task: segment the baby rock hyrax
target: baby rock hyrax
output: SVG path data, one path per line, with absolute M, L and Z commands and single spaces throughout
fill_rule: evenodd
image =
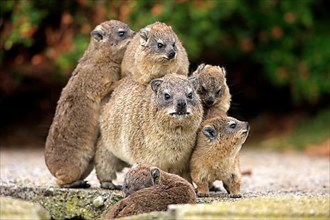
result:
M 144 84 L 148 84 L 151 80 L 165 75 L 171 73 L 177 73 L 183 75 L 188 75 L 189 61 L 185 50 L 177 36 L 170 26 L 160 22 L 156 22 L 149 25 L 139 31 L 132 40 L 125 53 L 122 64 L 122 75 L 132 75 L 133 79 L 139 83 Z
M 147 86 L 138 83 L 129 77 L 124 78 L 121 83 L 114 91 L 110 100 L 103 108 L 100 118 L 100 135 L 96 150 L 95 161 L 95 165 L 97 176 L 103 188 L 115 188 L 112 182 L 116 177 L 116 171 L 120 171 L 126 164 L 143 163 L 147 163 L 156 166 L 165 171 L 183 176 L 189 179 L 189 161 L 196 138 L 196 133 L 201 122 L 203 113 L 201 104 L 192 80 L 190 80 L 185 76 L 174 74 L 168 74 L 161 78 L 155 79 Z
M 203 105 L 205 118 L 210 118 L 223 115 L 227 115 L 227 111 L 228 111 L 230 107 L 231 97 L 228 86 L 226 82 L 226 72 L 224 68 L 219 66 L 215 66 L 202 64 L 198 66 L 197 70 L 191 76 L 195 77 L 199 84 L 198 89 L 198 93 L 201 99 Z
M 224 116 L 222 117 L 218 117 L 206 120 L 201 124 L 201 128 L 198 134 L 196 147 L 193 152 L 190 164 L 192 181 L 197 185 L 198 196 L 209 196 L 209 186 L 216 180 L 220 180 L 223 182 L 223 186 L 232 198 L 237 198 L 241 197 L 240 191 L 241 177 L 238 154 L 248 135 L 249 129 L 249 125 L 247 122 L 243 122 L 231 117 Z
M 120 66 L 126 48 L 135 33 L 125 24 L 119 21 L 111 20 L 102 23 L 95 28 L 91 33 L 91 37 L 90 44 L 79 62 L 67 84 L 62 91 L 56 110 L 52 125 L 51 125 L 45 146 L 45 161 L 47 166 L 50 171 L 57 179 L 58 185 L 62 187 L 90 187 L 83 179 L 91 172 L 93 167 L 92 160 L 95 153 L 95 145 L 98 133 L 98 123 L 101 105 L 101 100 L 110 92 L 112 83 L 120 78 Z
M 133 215 L 155 211 L 166 211 L 169 204 L 185 204 L 189 203 L 192 204 L 196 203 L 196 194 L 191 184 L 184 179 L 177 175 L 165 172 L 156 167 L 145 164 L 135 164 L 128 172 L 125 177 L 123 188 L 126 198 L 120 201 L 112 207 L 106 215 L 106 219 L 110 219 Z

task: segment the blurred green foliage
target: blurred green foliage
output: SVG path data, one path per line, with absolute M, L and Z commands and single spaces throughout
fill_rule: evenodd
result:
M 107 1 L 79 0 L 73 1 L 14 0 L 10 1 L 2 1 L 0 10 L 2 17 L 0 61 L 3 65 L 11 59 L 18 63 L 22 62 L 18 54 L 11 53 L 12 50 L 21 53 L 22 47 L 27 51 L 23 57 L 24 61 L 32 62 L 45 61 L 52 62 L 63 76 L 68 76 L 76 64 L 86 48 L 89 40 L 89 32 L 98 24 L 107 19 L 119 19 L 129 24 L 133 30 L 137 30 L 155 21 L 162 21 L 172 26 L 184 44 L 189 55 L 189 59 L 193 63 L 207 62 L 210 56 L 215 60 L 222 60 L 238 64 L 246 62 L 252 62 L 261 68 L 255 70 L 263 73 L 270 82 L 277 86 L 289 86 L 292 98 L 298 103 L 303 101 L 315 104 L 324 96 L 329 94 L 330 87 L 329 72 L 330 50 L 330 23 L 327 0 L 189 0 L 119 0 Z M 252 72 L 247 72 L 252 78 L 256 74 Z M 15 50 L 18 46 L 20 50 Z

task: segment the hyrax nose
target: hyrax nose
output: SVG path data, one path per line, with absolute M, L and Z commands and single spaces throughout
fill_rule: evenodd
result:
M 172 50 L 168 53 L 168 56 L 167 54 L 168 59 L 173 59 L 174 58 L 176 53 L 174 52 L 176 51 Z
M 183 110 L 181 109 L 185 109 L 186 105 L 186 104 L 185 100 L 181 99 L 179 101 L 178 99 L 177 105 L 178 109 Z
M 215 101 L 213 97 L 210 97 L 206 99 L 206 105 L 211 106 L 214 102 Z

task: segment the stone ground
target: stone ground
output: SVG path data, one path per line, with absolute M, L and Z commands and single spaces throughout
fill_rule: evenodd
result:
M 26 200 L 38 202 L 49 210 L 55 206 L 60 202 L 65 207 L 61 209 L 60 214 L 50 210 L 51 215 L 55 218 L 72 218 L 76 217 L 87 218 L 92 218 L 99 217 L 106 208 L 120 199 L 123 194 L 119 191 L 111 191 L 99 189 L 99 185 L 94 171 L 87 179 L 93 188 L 85 190 L 73 189 L 68 190 L 58 189 L 55 184 L 55 180 L 49 172 L 44 162 L 43 153 L 43 149 L 25 149 L 21 150 L 0 148 L 0 154 L 1 176 L 0 180 L 1 188 L 1 196 L 10 196 Z M 241 171 L 247 171 L 248 175 L 244 175 L 242 179 L 242 187 L 241 191 L 244 197 L 241 201 L 250 200 L 266 197 L 271 197 L 278 198 L 282 197 L 299 198 L 310 198 L 314 197 L 321 198 L 325 203 L 321 211 L 328 218 L 330 218 L 330 162 L 328 157 L 312 157 L 302 153 L 292 152 L 282 153 L 258 149 L 244 148 L 241 153 Z M 222 201 L 238 201 L 228 199 L 224 193 L 217 193 L 206 199 L 198 199 L 198 203 L 212 203 Z M 88 214 L 86 208 L 90 204 L 94 209 L 100 208 L 99 212 Z M 77 202 L 70 203 L 69 208 L 66 199 L 72 199 L 73 197 L 77 198 Z M 119 177 L 118 183 L 122 183 L 123 173 Z M 85 199 L 89 199 L 91 203 L 80 203 Z M 73 206 L 80 206 L 78 211 L 71 211 L 76 208 Z M 216 185 L 221 187 L 221 182 L 216 182 Z M 59 195 L 65 195 L 63 198 Z

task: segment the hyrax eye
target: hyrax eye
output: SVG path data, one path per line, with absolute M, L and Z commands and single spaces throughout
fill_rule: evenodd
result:
M 164 44 L 160 43 L 157 43 L 157 46 L 159 49 L 164 47 Z
M 201 92 L 203 93 L 207 93 L 207 89 L 203 86 L 201 88 Z
M 186 96 L 190 99 L 194 98 L 193 97 L 193 93 L 191 92 Z
M 237 125 L 236 123 L 233 123 L 228 126 L 232 129 L 235 129 Z
M 216 92 L 216 96 L 220 96 L 221 94 L 221 89 L 220 89 Z
M 164 99 L 167 100 L 168 100 L 172 97 L 167 93 L 164 94 Z
M 125 32 L 123 31 L 119 31 L 118 34 L 119 37 L 121 37 L 125 36 Z

